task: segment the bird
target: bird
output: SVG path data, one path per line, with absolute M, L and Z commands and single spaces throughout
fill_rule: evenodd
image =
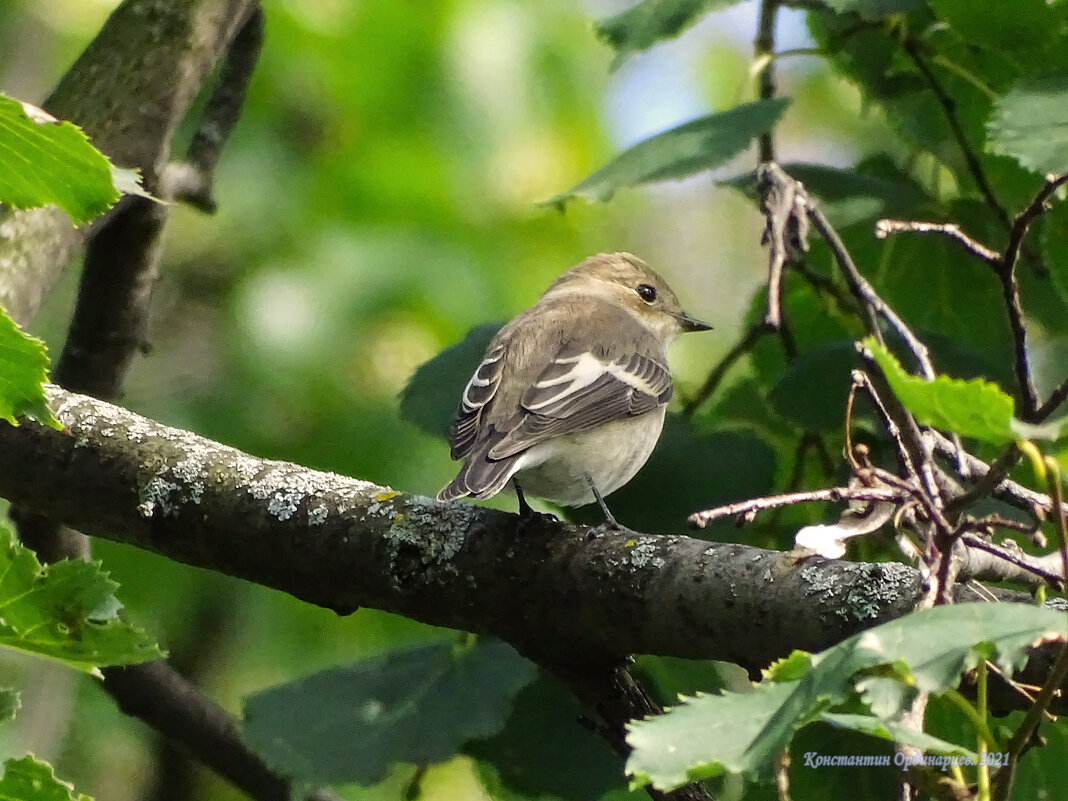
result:
M 709 330 L 711 326 L 687 314 L 664 279 L 640 259 L 628 252 L 593 255 L 558 277 L 533 305 L 505 324 L 493 338 L 463 392 L 450 432 L 451 457 L 464 462 L 457 475 L 437 496 L 442 503 L 465 497 L 484 499 L 497 495 L 510 481 L 518 499 L 522 519 L 535 515 L 525 498 L 526 493 L 568 508 L 598 502 L 608 527 L 621 528 L 603 499 L 628 482 L 646 462 L 660 436 L 673 387 L 665 352 L 679 333 Z

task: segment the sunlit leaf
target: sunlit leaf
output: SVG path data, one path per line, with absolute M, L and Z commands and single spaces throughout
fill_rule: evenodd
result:
M 750 103 L 694 120 L 645 140 L 625 151 L 574 187 L 548 200 L 545 204 L 563 209 L 569 200 L 579 197 L 595 202 L 609 200 L 619 189 L 652 182 L 681 178 L 719 166 L 740 153 L 759 135 L 771 129 L 781 116 L 789 102 L 784 98 Z
M 24 333 L 0 307 L 0 418 L 16 425 L 18 416 L 26 416 L 58 429 L 62 428 L 47 405 L 42 386 L 48 379 L 49 358 L 44 343 Z
M 1023 661 L 1028 648 L 1041 642 L 1066 638 L 1066 624 L 1063 612 L 1021 604 L 983 604 L 941 606 L 924 610 L 865 631 L 805 660 L 799 653 L 779 665 L 770 676 L 750 693 L 696 696 L 666 714 L 631 724 L 628 741 L 634 749 L 626 767 L 636 784 L 652 783 L 657 789 L 669 790 L 696 779 L 727 771 L 758 776 L 769 776 L 776 757 L 787 746 L 796 731 L 854 696 L 856 677 L 883 665 L 903 682 L 922 692 L 938 694 L 956 686 L 963 671 L 973 668 L 982 659 L 992 659 L 1003 672 L 1010 673 Z M 881 725 L 855 717 L 838 720 L 880 736 L 898 736 L 895 726 L 884 720 Z M 964 753 L 958 746 L 947 744 L 953 752 Z
M 106 211 L 121 195 L 115 184 L 116 176 L 127 186 L 131 183 L 126 175 L 115 176 L 107 158 L 92 146 L 79 128 L 71 123 L 58 121 L 42 110 L 0 95 L 0 202 L 22 209 L 54 204 L 64 210 L 75 224 L 81 224 Z
M 940 375 L 930 382 L 906 373 L 894 357 L 870 337 L 863 342 L 883 371 L 892 390 L 905 407 L 924 425 L 997 444 L 1002 444 L 1018 439 L 1057 439 L 1068 423 L 1067 417 L 1041 425 L 1027 424 L 1014 418 L 1014 400 L 997 386 L 980 378 L 965 381 Z
M 1024 167 L 1043 174 L 1068 172 L 1068 74 L 1063 73 L 1039 78 L 1029 78 L 1018 83 L 996 103 L 988 128 L 989 146 L 993 152 L 1015 158 Z
M 117 586 L 95 561 L 65 560 L 42 567 L 32 551 L 14 540 L 10 531 L 0 527 L 0 645 L 56 660 L 76 669 L 91 672 L 102 666 L 140 663 L 163 656 L 158 647 L 142 630 L 121 620 L 117 614 L 121 606 L 113 594 Z
M 866 715 L 823 712 L 819 716 L 819 720 L 837 727 L 849 729 L 924 751 L 932 751 L 937 753 L 968 757 L 976 763 L 979 756 L 969 749 L 933 736 L 893 721 L 886 721 L 874 716 Z
M 274 767 L 291 776 L 314 783 L 357 782 L 366 785 L 380 780 L 394 762 L 433 764 L 454 756 L 470 740 L 492 736 L 506 724 L 514 695 L 535 677 L 536 668 L 500 641 L 480 640 L 475 646 L 461 648 L 443 642 L 390 653 L 344 667 L 335 668 L 253 695 L 245 704 L 244 738 Z
M 0 798 L 21 801 L 91 801 L 90 797 L 75 791 L 73 785 L 57 778 L 52 767 L 46 763 L 35 760 L 31 755 L 18 759 L 8 759 L 4 764 L 4 772 L 0 782 Z

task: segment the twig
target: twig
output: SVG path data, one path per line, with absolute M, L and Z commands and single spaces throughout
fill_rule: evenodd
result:
M 1068 182 L 1068 172 L 1059 176 L 1053 175 L 1047 176 L 1044 186 L 1029 205 L 1012 223 L 1010 233 L 1010 238 L 1002 261 L 1007 265 L 1014 267 L 1017 261 L 1027 233 L 1031 224 L 1046 211 L 1045 203 L 1058 188 Z
M 763 497 L 726 505 L 692 514 L 687 520 L 695 527 L 702 528 L 714 520 L 726 517 L 737 516 L 750 517 L 761 511 L 778 507 L 808 502 L 839 502 L 843 500 L 870 501 L 890 501 L 901 500 L 905 494 L 899 489 L 864 487 L 837 487 L 817 490 L 789 493 L 780 495 Z
M 804 239 L 805 230 L 800 218 L 809 221 L 825 239 L 849 287 L 851 293 L 864 311 L 870 333 L 882 344 L 884 339 L 877 319 L 882 318 L 891 326 L 913 354 L 926 380 L 933 380 L 935 373 L 928 349 L 901 318 L 887 305 L 860 272 L 840 237 L 816 203 L 805 191 L 802 184 L 790 176 L 775 163 L 764 163 L 758 170 L 758 181 L 762 198 L 769 193 L 778 198 L 774 208 L 765 210 L 775 214 L 780 219 L 769 219 L 764 236 L 779 230 L 787 231 L 788 224 L 797 231 L 801 241 L 797 248 L 800 252 L 805 246 Z
M 1037 422 L 1043 421 L 1051 415 L 1068 397 L 1068 379 L 1065 379 L 1051 394 L 1047 401 L 1040 407 L 1036 411 L 1034 417 Z
M 967 533 L 961 536 L 960 540 L 968 548 L 985 552 L 995 557 L 1002 563 L 1014 566 L 1018 570 L 1012 571 L 1001 569 L 988 562 L 972 562 L 961 572 L 970 578 L 990 572 L 995 573 L 995 580 L 1020 580 L 1033 586 L 1039 583 L 1028 579 L 1029 576 L 1040 578 L 1042 583 L 1059 588 L 1064 586 L 1063 576 L 1049 570 L 1022 551 L 1014 551 L 987 541 L 975 534 Z
M 937 78 L 921 53 L 922 44 L 913 36 L 905 36 L 902 42 L 904 49 L 933 93 L 944 114 L 953 137 L 962 153 L 968 170 L 979 191 L 1008 231 L 1011 227 L 1011 220 L 1006 209 L 995 196 L 980 162 L 967 137 L 956 111 L 956 102 Z
M 1002 454 L 979 479 L 974 485 L 965 492 L 949 501 L 947 505 L 947 511 L 951 513 L 965 508 L 973 503 L 990 495 L 1007 477 L 1009 473 L 1016 465 L 1021 457 L 1021 452 L 1015 443 L 1010 443 Z M 958 455 L 962 449 L 957 449 Z
M 775 44 L 775 26 L 779 0 L 762 0 L 760 4 L 757 34 L 754 41 L 754 55 L 757 62 L 761 64 L 758 79 L 758 97 L 762 100 L 773 99 L 776 93 L 774 66 Z M 774 146 L 771 129 L 758 138 L 759 163 L 774 161 Z
M 712 370 L 699 390 L 684 404 L 683 414 L 690 417 L 715 391 L 731 367 L 743 356 L 749 352 L 762 337 L 773 332 L 764 319 L 750 326 L 740 339 Z
M 1015 507 L 1033 514 L 1038 510 L 1046 514 L 1054 509 L 1054 505 L 1048 496 L 1030 489 L 1009 479 L 1005 479 L 994 488 L 993 496 Z M 928 428 L 924 435 L 936 450 L 948 456 L 956 457 L 957 453 L 951 440 L 939 432 Z M 963 458 L 972 474 L 982 476 L 992 468 L 987 463 L 964 450 Z M 1068 504 L 1064 508 L 1068 513 Z
M 1045 211 L 1045 203 L 1054 192 L 1068 180 L 1068 173 L 1058 176 L 1048 176 L 1043 187 L 1030 204 L 1016 218 L 1011 225 L 1009 241 L 1002 258 L 996 268 L 1001 284 L 1014 344 L 1014 366 L 1024 405 L 1021 417 L 1027 422 L 1041 421 L 1038 396 L 1030 367 L 1026 341 L 1026 326 L 1015 268 L 1030 225 Z
M 263 42 L 264 18 L 262 9 L 257 7 L 231 42 L 218 81 L 206 106 L 201 120 L 187 151 L 188 170 L 172 173 L 173 177 L 181 175 L 184 180 L 173 187 L 174 196 L 207 213 L 213 213 L 218 206 L 213 195 L 214 173 L 220 156 L 241 114 L 249 85 L 259 57 Z
M 970 253 L 978 258 L 987 262 L 992 265 L 998 264 L 1001 258 L 1000 254 L 974 239 L 962 231 L 959 225 L 952 223 L 937 223 L 921 221 L 910 221 L 887 219 L 881 219 L 876 222 L 875 229 L 876 238 L 884 239 L 893 234 L 905 232 L 926 233 L 935 233 L 944 235 L 958 242 Z
M 1004 767 L 999 770 L 996 777 L 994 798 L 1003 799 L 1007 798 L 1016 764 L 1030 743 L 1043 716 L 1053 700 L 1055 694 L 1060 693 L 1060 686 L 1068 674 L 1068 641 L 1062 641 L 1058 658 L 1047 679 L 1037 695 L 1035 702 L 1028 710 L 1023 721 L 1008 743 L 1008 759 Z M 1046 457 L 1047 484 L 1056 509 L 1054 516 L 1055 526 L 1058 533 L 1063 575 L 1068 578 L 1068 522 L 1066 518 L 1060 469 L 1052 458 Z

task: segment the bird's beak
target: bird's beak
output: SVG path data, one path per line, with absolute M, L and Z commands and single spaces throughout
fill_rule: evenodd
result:
M 681 327 L 684 332 L 696 332 L 710 330 L 714 327 L 701 321 L 683 312 L 676 315 Z

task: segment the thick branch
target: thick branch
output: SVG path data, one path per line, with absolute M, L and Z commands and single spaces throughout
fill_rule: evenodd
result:
M 48 394 L 67 433 L 28 424 L 0 427 L 0 496 L 90 533 L 155 551 L 171 558 L 280 589 L 306 601 L 347 614 L 363 604 L 431 623 L 501 636 L 531 655 L 576 652 L 604 658 L 636 652 L 725 659 L 756 669 L 796 648 L 819 650 L 859 630 L 911 611 L 918 585 L 917 572 L 903 565 L 828 562 L 731 544 L 715 544 L 680 536 L 637 536 L 611 531 L 600 533 L 543 519 L 517 532 L 515 516 L 466 504 L 445 505 L 369 483 L 279 462 L 267 461 L 137 416 L 108 404 L 51 387 Z

